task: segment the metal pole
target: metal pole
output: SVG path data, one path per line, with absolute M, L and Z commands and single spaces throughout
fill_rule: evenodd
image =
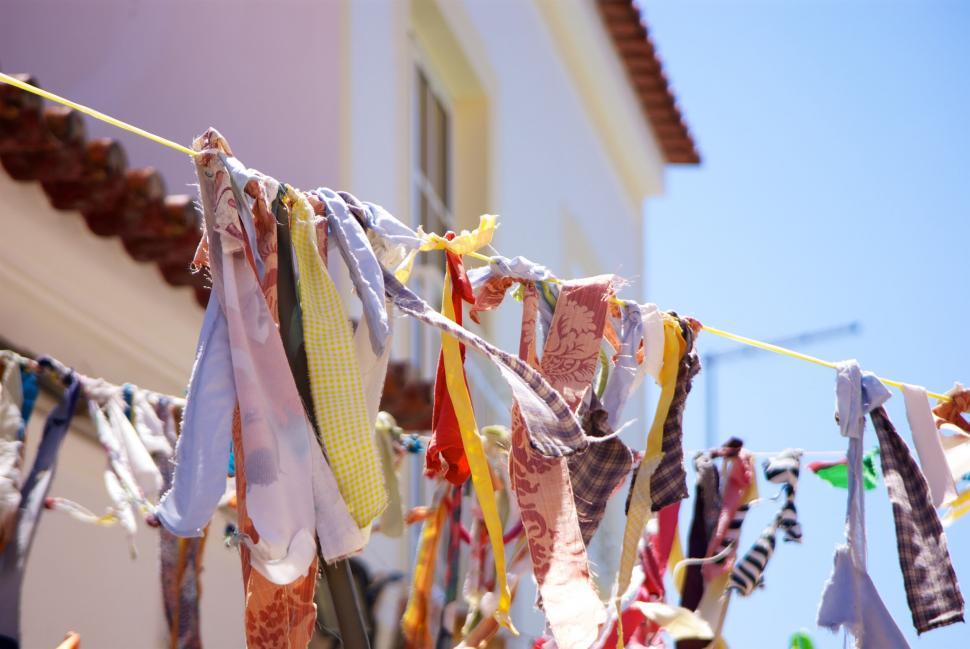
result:
M 715 367 L 718 355 L 709 353 L 702 356 L 702 366 L 705 376 L 705 392 L 706 448 L 713 448 L 717 440 L 717 431 L 716 427 L 717 421 L 717 395 L 716 388 L 717 384 Z

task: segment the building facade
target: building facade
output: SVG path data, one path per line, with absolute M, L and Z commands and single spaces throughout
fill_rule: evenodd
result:
M 483 212 L 501 215 L 493 247 L 506 256 L 524 255 L 564 277 L 614 272 L 629 281 L 623 296 L 643 300 L 643 202 L 663 191 L 665 165 L 699 161 L 632 0 L 310 0 L 143 3 L 6 0 L 0 25 L 0 70 L 33 74 L 40 86 L 187 145 L 210 124 L 224 133 L 241 161 L 296 187 L 336 187 L 383 206 L 406 222 L 439 232 L 473 227 Z M 109 206 L 57 198 L 65 190 L 50 159 L 40 157 L 30 172 L 18 173 L 26 152 L 53 147 L 8 109 L 0 136 L 0 211 L 5 243 L 0 258 L 0 338 L 19 349 L 51 354 L 89 374 L 180 395 L 189 376 L 206 292 L 197 279 L 179 271 L 197 236 L 183 228 L 161 254 L 146 243 L 158 208 L 191 216 L 194 170 L 185 156 L 85 118 L 77 142 L 56 136 L 87 155 L 108 137 L 131 167 L 121 166 L 121 197 Z M 165 646 L 153 530 L 141 529 L 138 560 L 129 560 L 122 534 L 50 514 L 44 518 L 28 569 L 24 597 L 25 646 L 52 646 L 70 628 L 92 646 Z M 238 557 L 221 543 L 217 529 L 207 545 L 201 618 L 207 647 L 242 646 Z M 82 502 L 96 510 L 108 501 L 102 486 L 103 454 L 82 418 L 63 450 L 53 492 Z M 436 335 L 399 318 L 395 323 L 394 357 L 418 382 L 432 378 L 437 349 Z M 488 367 L 469 354 L 469 378 L 480 424 L 507 423 L 509 399 Z M 482 334 L 505 349 L 516 349 L 520 314 L 511 306 L 483 318 Z M 412 547 L 377 536 L 366 558 L 375 571 L 408 568 Z M 441 260 L 429 255 L 416 268 L 413 285 L 435 303 L 441 290 Z M 525 588 L 513 613 L 526 642 L 541 631 L 541 617 L 531 612 L 533 594 Z M 620 520 L 614 513 L 591 554 L 605 577 Z M 405 493 L 421 498 L 417 465 L 410 467 Z M 31 433 L 36 441 L 49 398 L 37 414 Z M 7 87 L 3 105 L 23 109 Z M 72 179 L 77 184 L 99 182 L 93 172 Z M 627 409 L 632 418 L 644 408 L 634 401 Z M 643 433 L 628 432 L 635 447 Z M 43 113 L 49 127 L 59 118 Z

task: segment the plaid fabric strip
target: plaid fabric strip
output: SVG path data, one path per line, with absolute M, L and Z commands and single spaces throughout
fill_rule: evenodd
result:
M 362 529 L 383 512 L 388 502 L 373 433 L 373 423 L 368 420 L 359 364 L 356 357 L 348 319 L 338 292 L 317 251 L 312 209 L 304 196 L 290 189 L 287 197 L 292 201 L 291 230 L 300 276 L 299 286 L 304 334 L 317 427 L 340 491 L 353 518 Z
M 593 439 L 586 436 L 576 416 L 570 409 L 561 395 L 553 389 L 542 375 L 524 361 L 497 348 L 478 336 L 441 315 L 395 278 L 391 272 L 385 269 L 384 274 L 386 292 L 398 308 L 407 315 L 446 332 L 463 343 L 481 352 L 495 364 L 511 388 L 529 433 L 530 443 L 535 450 L 546 457 L 564 457 L 586 448 Z
M 591 445 L 584 451 L 570 457 L 568 463 L 577 514 L 584 543 L 588 545 L 603 518 L 608 500 L 633 467 L 633 453 L 619 438 L 614 437 L 603 442 Z M 613 432 L 608 423 L 609 414 L 604 410 L 593 393 L 592 400 L 583 418 L 583 429 L 591 436 L 599 437 L 610 436 Z
M 950 558 L 943 529 L 930 498 L 927 482 L 902 439 L 896 431 L 884 408 L 880 407 L 871 412 L 870 416 L 880 442 L 880 456 L 883 473 L 893 510 L 900 564 L 915 628 L 921 633 L 964 620 L 963 609 L 964 603 Z
M 679 319 L 681 330 L 685 343 L 685 351 L 680 360 L 673 399 L 664 422 L 662 445 L 663 456 L 651 479 L 652 511 L 657 512 L 669 505 L 689 497 L 684 466 L 682 421 L 687 397 L 691 388 L 691 383 L 700 370 L 700 359 L 694 347 L 694 333 L 685 320 Z

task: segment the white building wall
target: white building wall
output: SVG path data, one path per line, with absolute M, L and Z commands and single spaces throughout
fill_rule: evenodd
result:
M 425 65 L 458 118 L 456 210 L 460 226 L 469 227 L 483 211 L 502 215 L 495 246 L 503 255 L 526 255 L 564 277 L 615 272 L 631 282 L 623 296 L 642 298 L 642 200 L 662 187 L 662 167 L 658 151 L 590 3 L 583 0 L 286 0 L 282 1 L 186 0 L 160 5 L 104 0 L 80 4 L 54 0 L 0 0 L 6 20 L 0 21 L 0 70 L 33 72 L 50 89 L 187 144 L 210 124 L 220 129 L 244 162 L 302 188 L 327 183 L 380 203 L 405 220 L 411 219 L 413 65 Z M 77 522 L 49 517 L 41 529 L 25 596 L 25 634 L 45 647 L 68 628 L 79 628 L 92 646 L 117 646 L 117 638 L 149 637 L 148 646 L 160 646 L 162 624 L 152 532 L 142 532 L 143 555 L 132 568 L 117 530 L 77 529 Z M 178 393 L 188 375 L 201 313 L 188 291 L 175 291 L 124 255 L 118 241 L 94 239 L 76 214 L 59 214 L 42 207 L 58 246 L 97 245 L 100 253 L 87 258 L 94 276 L 109 269 L 129 288 L 119 286 L 117 330 L 176 322 L 153 339 L 159 364 L 135 355 L 79 354 L 85 344 L 79 335 L 45 323 L 29 334 L 37 299 L 20 297 L 28 312 L 0 308 L 0 334 L 37 351 L 52 351 L 89 372 Z M 242 646 L 238 559 L 214 538 L 207 546 L 202 618 L 207 647 Z M 192 166 L 180 154 L 87 120 L 91 133 L 122 139 L 134 165 L 154 165 L 163 171 L 171 191 L 194 192 Z M 100 451 L 83 438 L 69 441 L 54 492 L 96 499 L 102 492 Z M 111 600 L 123 608 L 73 605 L 68 596 L 44 597 L 65 575 L 60 565 L 72 566 L 69 578 L 80 593 L 88 582 L 127 598 Z M 512 300 L 484 325 L 487 336 L 506 349 L 516 350 L 520 313 Z M 21 219 L 31 200 L 44 204 L 38 188 L 24 189 L 0 178 L 0 219 Z M 541 631 L 541 618 L 530 611 L 534 595 L 527 587 L 519 592 L 514 613 L 525 643 Z M 408 550 L 377 535 L 369 556 L 382 568 L 408 567 Z M 591 551 L 606 584 L 612 577 L 613 543 Z M 394 356 L 408 357 L 407 337 L 399 326 Z M 603 524 L 609 542 L 623 520 L 615 514 Z M 633 445 L 642 446 L 641 426 L 627 432 Z M 628 417 L 638 416 L 643 403 L 630 403 Z

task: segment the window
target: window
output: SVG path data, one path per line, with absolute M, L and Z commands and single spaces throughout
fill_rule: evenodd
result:
M 441 101 L 432 89 L 424 72 L 419 69 L 417 73 L 417 119 L 418 157 L 415 175 L 415 193 L 418 198 L 419 223 L 427 230 L 442 233 L 454 224 L 450 211 L 450 197 L 449 184 L 451 177 L 450 132 L 450 117 Z
M 451 129 L 450 116 L 443 103 L 432 87 L 424 72 L 419 67 L 416 71 L 415 102 L 415 160 L 413 176 L 413 189 L 415 220 L 425 231 L 443 234 L 454 227 L 451 205 L 452 158 L 450 149 Z M 415 290 L 432 305 L 437 305 L 440 301 L 445 260 L 444 252 L 421 253 L 416 260 L 413 274 Z M 423 377 L 429 378 L 434 375 L 437 360 L 438 338 L 433 329 L 415 325 L 412 330 L 413 358 Z

